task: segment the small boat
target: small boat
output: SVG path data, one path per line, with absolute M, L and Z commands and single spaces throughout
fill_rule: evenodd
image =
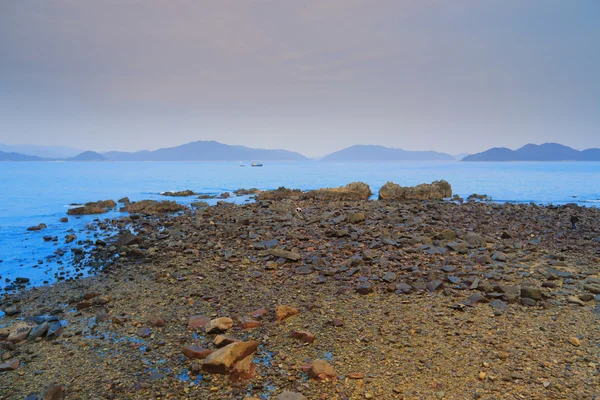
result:
M 252 162 L 251 166 L 254 167 L 262 167 L 263 165 L 263 163 L 261 162 Z

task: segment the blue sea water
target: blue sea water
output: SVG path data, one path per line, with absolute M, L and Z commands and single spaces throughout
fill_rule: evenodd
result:
M 29 277 L 34 285 L 52 282 L 55 271 L 70 269 L 67 255 L 72 244 L 66 244 L 64 238 L 70 229 L 76 232 L 81 240 L 80 233 L 84 226 L 95 219 L 113 217 L 119 213 L 69 218 L 69 223 L 60 223 L 59 218 L 66 216 L 69 204 L 108 199 L 116 200 L 127 195 L 132 201 L 144 199 L 165 199 L 159 192 L 174 190 L 190 189 L 196 192 L 217 194 L 242 188 L 272 189 L 282 186 L 303 189 L 340 186 L 355 181 L 364 181 L 370 185 L 374 193 L 389 180 L 404 185 L 412 185 L 444 179 L 451 183 L 455 194 L 465 197 L 473 193 L 486 194 L 501 202 L 533 202 L 543 204 L 578 203 L 585 206 L 600 206 L 600 162 L 522 163 L 401 162 L 322 163 L 318 162 L 268 162 L 261 168 L 241 167 L 236 162 L 115 162 L 93 163 L 37 162 L 2 162 L 0 166 L 0 268 L 0 290 L 8 285 L 6 279 L 12 280 L 16 277 Z M 44 222 L 49 227 L 39 232 L 28 232 L 25 228 Z M 51 256 L 58 248 L 65 250 L 63 260 Z M 45 242 L 42 236 L 58 236 L 58 242 Z M 195 197 L 174 199 L 181 202 L 192 202 Z M 232 197 L 231 201 L 243 202 L 249 199 Z

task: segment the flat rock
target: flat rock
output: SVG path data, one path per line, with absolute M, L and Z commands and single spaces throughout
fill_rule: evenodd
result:
M 221 318 L 217 318 L 210 321 L 206 330 L 207 333 L 227 331 L 233 327 L 233 321 L 231 318 L 227 317 L 219 317 Z
M 315 340 L 315 335 L 310 332 L 306 331 L 295 331 L 290 334 L 291 337 L 299 340 L 305 343 L 313 343 Z
M 6 372 L 13 371 L 19 369 L 20 365 L 20 361 L 16 359 L 7 362 L 3 364 L 0 364 L 0 372 Z
M 299 393 L 295 392 L 287 391 L 285 391 L 276 396 L 274 400 L 308 400 L 305 396 Z
M 194 346 L 189 346 L 183 347 L 182 352 L 187 358 L 194 359 L 204 359 L 208 357 L 212 352 L 210 349 L 208 349 L 201 347 L 193 345 Z
M 309 371 L 308 369 L 308 374 L 311 378 L 321 380 L 334 379 L 338 378 L 332 366 L 323 360 L 315 360 L 310 366 Z
M 301 259 L 301 255 L 297 253 L 290 251 L 274 248 L 273 248 L 269 250 L 270 254 L 278 258 L 282 258 L 287 259 L 293 261 L 297 261 Z
M 188 329 L 195 329 L 193 330 L 201 329 L 205 328 L 210 323 L 210 319 L 207 317 L 203 315 L 194 315 L 189 318 L 188 325 Z
M 275 312 L 276 322 L 280 322 L 288 318 L 296 315 L 300 313 L 299 312 L 296 308 L 290 306 L 284 305 L 282 305 L 277 307 Z
M 240 361 L 253 354 L 258 347 L 258 343 L 254 341 L 250 341 L 246 342 L 241 342 L 233 343 L 211 353 L 204 361 L 202 365 L 203 370 L 211 373 L 224 374 L 230 373 L 235 364 Z

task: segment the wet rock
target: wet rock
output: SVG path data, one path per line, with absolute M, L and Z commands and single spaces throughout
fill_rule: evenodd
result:
M 218 332 L 222 332 L 231 329 L 233 326 L 233 321 L 231 318 L 227 317 L 222 317 L 211 320 L 206 328 L 206 333 Z
M 90 202 L 86 203 L 85 205 L 80 207 L 70 208 L 67 212 L 68 215 L 81 215 L 100 214 L 108 212 L 111 209 L 116 207 L 116 203 L 112 200 L 102 200 L 104 201 Z
M 285 305 L 281 305 L 276 308 L 275 315 L 276 322 L 280 322 L 288 318 L 296 315 L 300 313 L 299 312 L 296 308 L 289 306 Z
M 258 343 L 253 341 L 249 341 L 247 342 L 241 342 L 233 343 L 211 353 L 204 361 L 202 365 L 203 370 L 211 373 L 224 374 L 230 373 L 236 363 L 252 355 L 258 347 Z
M 314 360 L 308 370 L 308 374 L 310 378 L 321 380 L 332 380 L 338 378 L 332 366 L 327 363 L 326 361 L 322 360 Z
M 163 201 L 145 200 L 141 200 L 143 201 L 133 202 L 126 205 L 126 211 L 131 214 L 154 215 L 179 212 L 186 209 L 186 207 L 174 201 Z
M 47 228 L 47 225 L 43 223 L 41 223 L 35 226 L 32 226 L 27 228 L 27 231 L 39 231 Z
M 119 248 L 123 246 L 126 246 L 139 245 L 143 243 L 143 239 L 135 235 L 129 231 L 123 231 L 121 232 L 120 232 L 116 240 L 113 244 L 115 247 Z
M 68 217 L 63 217 L 59 219 L 59 222 L 64 223 L 70 222 L 69 221 Z
M 118 200 L 118 203 L 125 204 L 130 203 L 130 199 L 127 197 L 123 197 Z
M 20 361 L 16 359 L 15 360 L 9 361 L 3 364 L 0 364 L 0 372 L 8 372 L 17 370 L 20 366 Z
M 184 197 L 196 195 L 196 193 L 191 190 L 185 190 L 181 191 L 170 191 L 161 193 L 161 195 L 165 196 L 176 197 Z
M 239 189 L 234 191 L 233 193 L 237 196 L 252 195 L 256 195 L 261 193 L 262 192 L 258 189 L 256 188 L 252 188 L 250 189 Z
M 387 183 L 379 190 L 379 200 L 399 201 L 412 200 L 430 200 L 448 198 L 452 196 L 452 189 L 450 184 L 444 180 L 436 181 L 430 184 L 421 184 L 414 187 L 403 187 L 392 182 Z
M 187 324 L 188 329 L 196 330 L 203 329 L 207 326 L 208 326 L 210 322 L 209 318 L 203 315 L 194 315 L 189 318 L 188 325 Z
M 208 357 L 212 352 L 211 350 L 201 347 L 193 345 L 194 346 L 189 346 L 183 347 L 182 351 L 184 355 L 188 358 L 193 359 L 204 359 Z
M 335 188 L 326 188 L 314 190 L 304 193 L 302 193 L 301 197 L 306 200 L 310 199 L 320 201 L 350 201 L 367 200 L 371 197 L 372 193 L 369 186 L 362 182 L 353 182 L 343 187 Z
M 290 334 L 291 337 L 299 340 L 305 343 L 313 343 L 315 340 L 315 336 L 311 332 L 305 331 L 295 331 Z

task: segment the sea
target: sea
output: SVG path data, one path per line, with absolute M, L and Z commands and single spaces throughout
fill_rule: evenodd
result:
M 168 199 L 186 203 L 194 201 L 196 197 L 170 198 L 162 196 L 162 192 L 190 189 L 198 193 L 218 195 L 242 188 L 274 189 L 282 186 L 306 190 L 327 187 L 338 187 L 354 181 L 367 182 L 375 194 L 388 180 L 406 186 L 444 179 L 451 183 L 454 193 L 465 198 L 473 193 L 486 194 L 497 202 L 531 203 L 560 205 L 573 202 L 586 207 L 600 207 L 600 162 L 524 162 L 502 163 L 430 162 L 348 162 L 330 163 L 312 161 L 308 162 L 267 162 L 261 167 L 242 166 L 237 162 L 81 162 L 0 162 L 0 292 L 17 290 L 12 283 L 17 276 L 30 279 L 26 288 L 53 283 L 58 270 L 65 279 L 74 275 L 71 270 L 71 247 L 78 246 L 77 241 L 67 244 L 64 237 L 70 233 L 76 233 L 80 241 L 98 234 L 89 225 L 93 220 L 118 217 L 117 211 L 95 216 L 69 217 L 69 223 L 59 222 L 72 204 L 109 199 L 117 200 L 126 196 L 132 201 L 147 199 Z M 254 201 L 248 197 L 231 197 L 228 201 L 240 203 Z M 27 231 L 28 227 L 45 223 L 48 228 L 35 232 Z M 59 258 L 54 254 L 60 249 L 66 254 Z M 209 205 L 223 200 L 209 199 Z M 78 272 L 81 277 L 87 274 L 86 269 Z M 54 238 L 58 240 L 44 240 L 44 236 Z

